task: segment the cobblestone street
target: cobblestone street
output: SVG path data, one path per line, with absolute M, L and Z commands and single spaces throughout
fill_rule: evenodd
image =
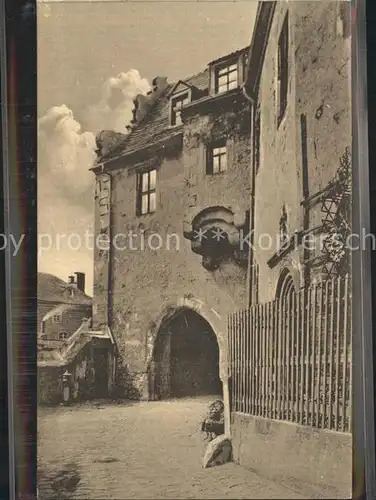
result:
M 302 496 L 292 486 L 280 485 L 232 463 L 204 470 L 201 463 L 205 445 L 199 426 L 210 399 L 205 398 L 193 398 L 181 400 L 158 402 L 129 402 L 115 405 L 94 403 L 69 408 L 39 409 L 38 422 L 38 459 L 39 495 L 41 499 L 64 498 L 74 499 L 189 498 L 203 499 L 210 498 L 309 498 L 309 494 Z

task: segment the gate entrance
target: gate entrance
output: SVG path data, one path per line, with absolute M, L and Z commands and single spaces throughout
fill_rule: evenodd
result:
M 219 375 L 219 348 L 215 333 L 207 321 L 194 311 L 187 309 L 183 309 L 161 326 L 156 342 L 154 354 L 155 369 L 154 394 L 153 399 L 163 399 L 169 397 L 182 397 L 204 395 L 211 395 L 222 396 L 222 385 Z

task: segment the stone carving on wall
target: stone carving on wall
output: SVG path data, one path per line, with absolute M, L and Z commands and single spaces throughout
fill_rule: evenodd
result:
M 184 231 L 184 236 L 191 241 L 191 247 L 193 252 L 202 256 L 202 264 L 205 269 L 213 271 L 219 267 L 221 262 L 227 259 L 231 259 L 244 268 L 248 262 L 248 253 L 249 247 L 245 241 L 248 231 L 249 222 L 247 213 L 239 211 L 234 213 L 230 208 L 220 207 L 208 207 L 197 214 L 193 219 L 188 230 Z

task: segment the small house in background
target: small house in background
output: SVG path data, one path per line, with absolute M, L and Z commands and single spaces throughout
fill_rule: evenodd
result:
M 73 402 L 96 398 L 106 398 L 111 394 L 113 382 L 113 354 L 114 344 L 109 330 L 99 332 L 91 330 L 92 300 L 85 292 L 85 277 L 83 273 L 77 272 L 73 275 L 68 277 L 68 283 L 50 274 L 38 273 L 38 352 L 37 356 L 38 372 L 38 404 L 57 404 L 63 401 L 63 389 L 69 390 L 69 401 Z
M 68 282 L 50 274 L 44 273 L 38 273 L 38 336 L 40 341 L 63 341 L 70 337 L 81 326 L 83 319 L 91 319 L 92 311 L 92 298 L 85 294 L 85 273 L 77 272 L 68 277 Z

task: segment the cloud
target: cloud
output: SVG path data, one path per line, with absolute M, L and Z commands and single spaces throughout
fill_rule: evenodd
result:
M 86 231 L 92 232 L 94 224 L 94 176 L 90 169 L 93 165 L 96 155 L 96 146 L 95 135 L 102 130 L 111 130 L 126 133 L 126 126 L 132 118 L 133 100 L 138 94 L 145 94 L 151 88 L 147 80 L 141 78 L 137 70 L 132 70 L 107 80 L 103 86 L 99 101 L 88 107 L 83 114 L 82 125 L 75 117 L 73 111 L 65 105 L 51 107 L 38 122 L 38 233 L 52 236 L 53 245 L 40 254 L 39 263 L 39 270 L 55 274 L 64 279 L 73 271 L 84 271 L 87 275 L 87 290 L 91 293 L 93 265 L 91 249 L 83 247 L 76 250 L 69 247 L 66 237 L 75 233 L 85 242 L 84 235 Z M 67 235 L 57 247 L 56 242 L 59 235 Z
M 50 108 L 44 116 L 38 121 L 38 153 L 39 157 L 38 174 L 38 189 L 42 196 L 49 194 L 51 189 L 58 192 L 59 198 L 64 198 L 71 203 L 87 206 L 88 199 L 93 182 L 93 175 L 89 170 L 95 159 L 95 138 L 92 132 L 83 132 L 81 126 L 75 119 L 71 110 L 66 105 Z

